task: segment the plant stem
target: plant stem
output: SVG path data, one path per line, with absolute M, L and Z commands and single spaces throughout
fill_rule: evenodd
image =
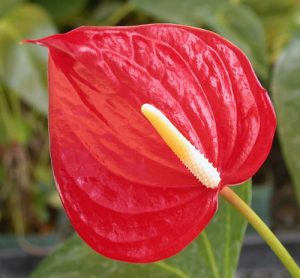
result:
M 225 187 L 220 193 L 225 199 L 243 215 L 258 233 L 266 242 L 274 252 L 289 272 L 293 277 L 300 277 L 300 270 L 298 266 L 291 256 L 275 235 L 273 233 L 261 219 L 235 192 L 228 187 Z

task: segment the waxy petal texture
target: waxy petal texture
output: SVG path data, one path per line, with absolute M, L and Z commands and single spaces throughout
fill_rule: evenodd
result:
M 213 216 L 217 207 L 217 193 L 225 185 L 240 183 L 250 178 L 259 168 L 269 152 L 274 134 L 276 122 L 274 112 L 267 93 L 260 85 L 248 60 L 240 50 L 216 34 L 203 30 L 177 25 L 158 24 L 132 27 L 83 27 L 62 35 L 56 35 L 32 42 L 49 47 L 49 96 L 50 100 L 49 123 L 52 165 L 58 188 L 65 208 L 76 230 L 96 251 L 115 259 L 134 262 L 149 262 L 172 256 L 183 248 L 201 232 Z M 209 159 L 221 174 L 222 181 L 218 188 L 214 190 L 203 187 L 175 156 L 140 112 L 140 106 L 145 103 L 150 103 L 163 112 L 166 116 L 195 147 Z

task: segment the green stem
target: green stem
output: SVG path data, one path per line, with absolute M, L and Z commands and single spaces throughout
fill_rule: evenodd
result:
M 251 208 L 233 191 L 229 187 L 225 187 L 220 193 L 227 201 L 241 213 L 256 230 L 258 233 L 266 242 L 274 252 L 292 276 L 293 277 L 300 277 L 300 269 L 296 263 L 285 248 L 273 233 L 267 226 Z

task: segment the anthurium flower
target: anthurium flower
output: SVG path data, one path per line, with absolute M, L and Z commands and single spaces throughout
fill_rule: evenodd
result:
M 217 208 L 219 191 L 226 186 L 238 184 L 252 177 L 266 159 L 272 143 L 276 123 L 275 115 L 266 90 L 261 86 L 247 58 L 237 47 L 218 35 L 208 31 L 185 26 L 166 24 L 155 24 L 131 27 L 82 27 L 65 34 L 60 34 L 29 42 L 49 47 L 49 126 L 52 164 L 58 190 L 67 213 L 75 229 L 84 240 L 99 253 L 114 259 L 131 262 L 151 262 L 169 257 L 177 253 L 195 238 L 211 220 Z M 198 180 L 177 157 L 141 112 L 141 106 L 146 103 L 153 106 L 165 116 L 193 148 L 216 169 L 219 176 L 212 187 Z

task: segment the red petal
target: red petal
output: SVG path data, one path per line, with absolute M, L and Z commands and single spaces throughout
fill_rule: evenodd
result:
M 276 127 L 276 119 L 275 112 L 266 90 L 262 87 L 257 78 L 250 63 L 245 55 L 240 50 L 214 34 L 211 33 L 207 35 L 202 34 L 201 38 L 205 40 L 208 45 L 218 53 L 223 62 L 232 84 L 232 89 L 234 93 L 234 100 L 236 103 L 236 109 L 237 117 L 236 138 L 234 148 L 231 154 L 224 163 L 223 174 L 223 184 L 233 184 L 240 183 L 252 177 L 264 162 L 270 151 Z
M 222 185 L 241 183 L 253 176 L 265 160 L 270 150 L 276 127 L 276 119 L 274 110 L 266 91 L 260 84 L 247 58 L 238 48 L 214 33 L 189 27 L 182 26 L 178 27 L 174 26 L 171 31 L 169 24 L 158 28 L 154 24 L 152 27 L 144 26 L 144 35 L 171 45 L 190 67 L 193 73 L 197 77 L 202 88 L 199 92 L 205 94 L 213 111 L 213 117 L 217 131 L 218 148 L 217 153 L 217 161 L 210 157 L 222 174 Z M 198 134 L 203 144 L 204 139 L 200 130 Z
M 52 166 L 63 204 L 74 227 L 84 240 L 93 248 L 100 253 L 114 259 L 132 262 L 151 262 L 166 258 L 177 253 L 196 237 L 208 223 L 216 211 L 217 203 L 217 191 L 210 190 L 203 186 L 192 187 L 185 183 L 181 188 L 173 188 L 164 183 L 159 187 L 147 186 L 147 181 L 127 179 L 110 171 L 95 154 L 94 148 L 102 148 L 101 142 L 105 139 L 98 132 L 101 128 L 99 119 L 95 118 L 92 111 L 81 103 L 79 95 L 74 93 L 74 88 L 68 80 L 61 69 L 54 64 L 55 59 L 50 58 L 49 65 L 50 104 L 49 120 Z M 94 146 L 89 143 L 85 137 L 89 131 L 97 140 L 93 141 Z M 126 157 L 121 156 L 118 163 L 126 163 Z M 114 164 L 118 162 L 117 156 L 113 152 L 106 154 L 116 156 Z M 163 173 L 158 173 L 159 178 L 163 178 Z M 120 145 L 120 154 L 124 151 Z M 83 134 L 83 128 L 88 130 Z
M 133 27 L 83 27 L 63 35 L 52 36 L 34 42 L 50 47 L 49 77 L 50 91 L 50 126 L 51 152 L 54 171 L 64 204 L 74 226 L 85 240 L 97 251 L 115 259 L 142 262 L 158 260 L 178 252 L 204 228 L 214 213 L 217 204 L 216 191 L 204 188 L 185 168 L 161 139 L 140 112 L 141 104 L 151 103 L 163 112 L 170 120 L 220 171 L 223 185 L 241 182 L 251 177 L 263 163 L 270 149 L 275 129 L 275 115 L 267 94 L 258 81 L 247 58 L 236 47 L 217 35 L 204 30 L 176 25 L 159 24 Z
M 162 24 L 133 27 L 114 27 L 110 28 L 90 27 L 83 27 L 66 34 L 49 37 L 39 41 L 57 52 L 57 59 L 65 60 L 69 59 L 70 64 L 65 69 L 65 74 L 76 83 L 77 91 L 85 105 L 95 112 L 95 116 L 102 119 L 110 131 L 102 130 L 103 133 L 116 132 L 109 137 L 114 141 L 114 146 L 121 144 L 125 155 L 132 159 L 126 163 L 127 167 L 117 161 L 112 162 L 114 156 L 107 156 L 102 147 L 92 151 L 107 162 L 106 167 L 112 167 L 111 171 L 133 181 L 145 180 L 148 185 L 161 186 L 162 181 L 168 186 L 178 187 L 185 184 L 198 186 L 197 182 L 186 170 L 140 114 L 139 109 L 142 103 L 151 103 L 161 110 L 193 144 L 209 158 L 222 174 L 222 184 L 234 184 L 247 180 L 257 171 L 269 153 L 276 126 L 275 115 L 267 94 L 258 81 L 249 62 L 242 52 L 230 43 L 217 35 L 207 31 L 189 27 Z M 111 143 L 107 148 L 116 153 Z M 133 177 L 131 169 L 139 169 Z M 116 134 L 122 128 L 122 138 Z M 121 165 L 121 169 L 117 169 L 117 165 Z M 156 170 L 149 173 L 149 169 Z M 164 174 L 159 177 L 158 172 Z

